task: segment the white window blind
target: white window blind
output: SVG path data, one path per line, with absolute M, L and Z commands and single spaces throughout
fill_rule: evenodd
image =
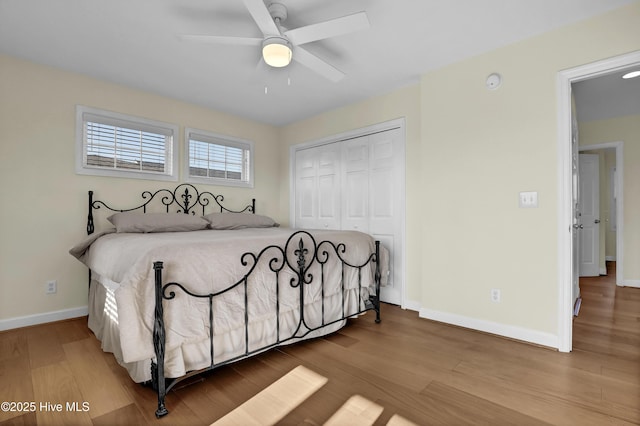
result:
M 187 180 L 194 182 L 201 182 L 214 183 L 222 185 L 244 186 L 253 187 L 252 170 L 252 158 L 253 146 L 251 142 L 191 129 L 187 129 L 186 133 L 188 165 L 184 168 L 188 170 Z
M 82 134 L 81 143 L 81 161 L 79 173 L 87 174 L 110 175 L 126 177 L 142 177 L 150 179 L 158 178 L 175 180 L 174 165 L 175 160 L 174 151 L 174 140 L 178 130 L 175 126 L 120 114 L 92 109 L 85 107 L 79 107 L 78 120 L 81 127 L 78 132 Z

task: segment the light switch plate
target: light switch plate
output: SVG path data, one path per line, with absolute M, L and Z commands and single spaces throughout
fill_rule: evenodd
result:
M 519 208 L 538 208 L 538 193 L 534 191 L 535 192 L 519 192 Z

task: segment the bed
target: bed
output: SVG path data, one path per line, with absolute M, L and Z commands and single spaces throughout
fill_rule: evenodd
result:
M 151 384 L 158 394 L 157 418 L 166 415 L 165 395 L 181 380 L 253 355 L 277 346 L 326 335 L 340 329 L 348 319 L 373 310 L 376 322 L 380 321 L 380 286 L 388 271 L 386 250 L 369 235 L 355 231 L 301 230 L 282 228 L 270 218 L 256 214 L 255 200 L 243 208 L 233 210 L 223 206 L 223 196 L 201 191 L 191 184 L 180 184 L 174 190 L 143 191 L 141 203 L 130 208 L 115 208 L 105 201 L 95 200 L 93 192 L 89 191 L 87 237 L 69 251 L 89 268 L 89 326 L 101 343 L 103 350 L 111 352 L 135 382 Z M 108 212 L 113 226 L 96 231 L 94 213 L 99 210 Z M 155 202 L 162 212 L 151 210 Z

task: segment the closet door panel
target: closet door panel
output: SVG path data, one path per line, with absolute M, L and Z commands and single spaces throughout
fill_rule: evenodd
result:
M 318 149 L 316 154 L 319 162 L 318 169 L 318 186 L 317 190 L 318 204 L 318 212 L 319 228 L 332 229 L 340 229 L 341 224 L 340 209 L 340 176 L 341 148 L 339 143 L 333 143 L 316 148 Z
M 296 227 L 313 228 L 317 227 L 317 197 L 316 193 L 317 183 L 317 163 L 313 159 L 313 154 L 305 150 L 296 152 L 296 180 L 295 184 L 296 196 L 295 203 Z
M 295 179 L 295 226 L 300 228 L 319 229 L 340 229 L 340 169 L 341 153 L 339 144 L 334 143 L 326 145 L 304 149 L 296 152 Z
M 404 181 L 404 148 L 403 133 L 400 128 L 396 128 L 297 151 L 295 169 L 295 227 L 356 230 L 370 234 L 389 250 L 390 262 L 390 274 L 384 278 L 386 284 L 381 291 L 382 300 L 391 303 L 402 304 L 403 267 L 404 257 L 403 249 Z
M 343 142 L 343 176 L 344 184 L 342 194 L 342 219 L 342 229 L 358 230 L 364 232 L 369 232 L 369 155 L 368 136 L 365 136 Z
M 381 289 L 381 299 L 388 302 L 397 304 L 401 303 L 403 249 L 402 240 L 403 230 L 402 226 L 403 198 L 402 192 L 404 175 L 404 154 L 400 131 L 396 129 L 371 135 L 369 143 L 370 149 L 370 180 L 371 184 L 369 220 L 370 233 L 377 239 L 389 250 L 390 260 L 390 273 L 387 279 L 387 285 Z

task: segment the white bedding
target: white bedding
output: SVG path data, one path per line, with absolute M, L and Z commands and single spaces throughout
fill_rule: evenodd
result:
M 150 380 L 149 361 L 155 357 L 152 340 L 153 316 L 155 303 L 153 261 L 164 262 L 163 283 L 180 282 L 193 293 L 208 294 L 225 289 L 245 275 L 252 266 L 252 262 L 245 266 L 239 261 L 244 252 L 258 253 L 263 248 L 272 245 L 283 246 L 294 230 L 283 228 L 254 228 L 230 231 L 212 230 L 147 234 L 109 233 L 88 240 L 72 253 L 91 269 L 95 282 L 91 289 L 89 326 L 102 342 L 103 349 L 113 353 L 136 382 Z M 165 376 L 178 377 L 189 371 L 210 365 L 209 344 L 209 300 L 187 297 L 178 291 L 175 299 L 164 303 L 166 336 Z M 276 342 L 275 277 L 268 263 L 274 257 L 279 259 L 278 250 L 271 248 L 254 270 L 247 284 L 249 305 L 249 352 Z M 216 363 L 245 354 L 244 306 L 244 287 L 240 286 L 214 300 L 214 339 Z M 352 231 L 311 231 L 318 243 L 327 240 L 345 244 L 344 260 L 352 264 L 363 264 L 375 250 L 374 240 L 366 234 Z M 299 290 L 289 285 L 293 275 L 286 266 L 278 277 L 280 296 L 280 340 L 290 336 L 298 325 Z M 341 278 L 343 271 L 335 261 L 334 251 L 324 244 L 331 258 L 324 269 L 325 285 L 325 324 L 342 316 Z M 358 270 L 345 268 L 345 311 L 348 315 L 361 309 L 372 285 L 375 262 L 362 269 L 362 292 L 358 290 Z M 319 282 L 321 274 L 317 260 L 307 273 L 313 276 L 313 285 L 304 285 L 305 321 L 311 327 L 321 326 L 322 310 Z M 311 333 L 306 338 L 333 332 L 344 324 L 339 322 Z M 292 251 L 297 247 L 297 238 L 290 252 L 291 265 L 297 267 Z M 270 265 L 277 269 L 281 263 L 275 262 Z

